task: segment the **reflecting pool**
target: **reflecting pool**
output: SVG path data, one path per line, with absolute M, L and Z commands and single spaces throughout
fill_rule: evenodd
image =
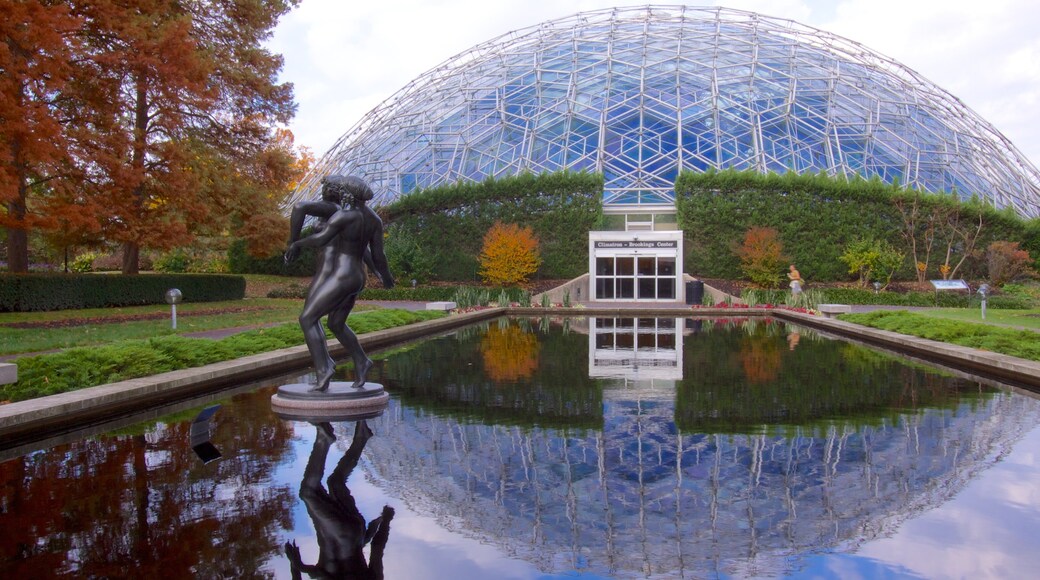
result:
M 842 341 L 770 319 L 577 318 L 500 319 L 382 353 L 371 376 L 393 395 L 388 407 L 377 417 L 320 424 L 279 420 L 269 407 L 275 387 L 299 377 L 281 377 L 222 396 L 164 416 L 76 440 L 47 446 L 0 462 L 0 573 L 5 577 L 292 577 L 295 570 L 306 577 L 454 579 L 784 577 L 1029 577 L 1040 562 L 1040 399 L 1029 394 Z

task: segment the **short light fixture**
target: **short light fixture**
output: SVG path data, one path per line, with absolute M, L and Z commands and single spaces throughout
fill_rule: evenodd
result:
M 984 319 L 986 318 L 986 301 L 988 293 L 990 289 L 989 285 L 984 283 L 985 284 L 981 284 L 977 291 L 981 298 L 981 303 L 980 307 L 981 313 L 981 318 Z
M 176 315 L 177 309 L 177 304 L 181 302 L 183 297 L 181 291 L 175 288 L 171 288 L 166 291 L 165 296 L 165 301 L 171 305 L 171 310 L 172 328 L 177 329 L 177 319 Z

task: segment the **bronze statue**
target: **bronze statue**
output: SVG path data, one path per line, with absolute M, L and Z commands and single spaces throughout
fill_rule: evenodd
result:
M 364 447 L 372 432 L 365 421 L 356 422 L 352 443 L 327 480 L 328 489 L 323 488 L 321 482 L 329 449 L 335 438 L 332 427 L 328 422 L 317 423 L 316 439 L 305 469 L 300 495 L 314 524 L 319 548 L 318 561 L 312 565 L 303 564 L 298 546 L 293 542 L 285 543 L 285 551 L 290 562 L 293 578 L 301 578 L 301 571 L 315 578 L 333 578 L 379 580 L 383 578 L 383 553 L 389 537 L 390 523 L 394 515 L 393 507 L 384 506 L 380 515 L 367 525 L 346 483 L 347 479 L 358 462 Z M 365 559 L 362 547 L 371 542 L 372 546 L 369 560 Z
M 322 200 L 317 202 L 302 202 L 295 207 L 292 214 L 290 244 L 285 254 L 286 262 L 297 258 L 301 247 L 323 247 L 318 273 L 312 281 L 299 320 L 318 377 L 314 391 L 326 391 L 335 372 L 335 362 L 330 355 L 321 322 L 322 317 L 328 316 L 327 325 L 353 359 L 356 375 L 353 387 L 359 390 L 363 387 L 372 362 L 366 355 L 357 338 L 346 322 L 359 294 L 365 286 L 366 277 L 363 264 L 367 263 L 387 289 L 395 285 L 383 249 L 383 228 L 380 217 L 365 203 L 373 197 L 373 192 L 365 182 L 358 177 L 333 175 L 323 178 Z M 319 230 L 304 239 L 297 239 L 305 214 L 319 217 Z

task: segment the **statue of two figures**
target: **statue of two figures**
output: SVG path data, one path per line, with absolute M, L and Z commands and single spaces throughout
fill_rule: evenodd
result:
M 327 325 L 352 358 L 356 375 L 352 387 L 359 390 L 364 388 L 372 362 L 365 353 L 357 337 L 345 322 L 366 282 L 365 264 L 372 270 L 385 288 L 392 288 L 394 284 L 383 249 L 383 226 L 381 218 L 365 203 L 373 198 L 373 192 L 363 179 L 352 176 L 329 175 L 323 178 L 321 200 L 300 202 L 294 206 L 290 220 L 290 240 L 285 256 L 286 263 L 295 260 L 303 247 L 319 248 L 318 265 L 299 319 L 317 377 L 313 392 L 326 392 L 337 368 L 330 353 L 321 319 L 327 316 Z M 318 217 L 313 233 L 300 239 L 306 216 Z

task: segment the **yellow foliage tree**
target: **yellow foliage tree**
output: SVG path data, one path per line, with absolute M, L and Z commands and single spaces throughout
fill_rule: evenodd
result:
M 480 260 L 480 275 L 486 284 L 511 285 L 523 283 L 536 272 L 541 262 L 537 239 L 530 227 L 496 222 L 485 235 Z

